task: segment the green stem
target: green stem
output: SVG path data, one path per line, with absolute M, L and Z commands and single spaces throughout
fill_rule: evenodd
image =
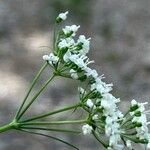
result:
M 34 86 L 40 77 L 42 73 L 47 66 L 49 64 L 45 63 L 41 68 L 35 77 L 26 95 L 22 103 L 17 112 L 15 116 L 15 119 L 18 119 L 19 114 L 21 111 L 28 97 Z
M 46 122 L 31 122 L 19 123 L 22 125 L 57 125 L 70 124 L 77 124 L 84 123 L 87 121 L 85 120 L 72 120 L 68 121 L 60 121 Z
M 93 134 L 97 141 L 99 141 L 106 149 L 108 146 L 108 144 L 107 144 L 102 140 L 99 138 L 95 132 L 93 132 Z
M 121 134 L 122 136 L 136 143 L 147 144 L 148 142 L 148 140 L 144 139 L 139 140 L 141 139 L 139 139 L 135 136 L 130 136 L 123 134 Z
M 53 76 L 47 80 L 40 90 L 39 90 L 37 94 L 35 94 L 35 95 L 32 99 L 27 105 L 18 117 L 18 121 L 26 111 L 36 99 L 44 90 L 47 86 L 52 80 L 56 75 L 54 73 Z
M 56 45 L 55 47 L 56 39 L 56 22 L 54 25 L 53 38 L 53 47 L 54 51 L 55 49 Z
M 122 127 L 127 123 L 131 121 L 133 118 L 131 115 L 127 120 L 124 120 L 126 121 L 122 123 L 121 126 Z
M 129 114 L 130 110 L 129 110 L 125 113 L 124 118 Z
M 80 150 L 78 148 L 71 144 L 63 140 L 49 135 L 35 132 L 21 129 L 18 130 L 28 133 L 42 136 L 46 137 L 51 138 L 58 141 L 68 145 L 69 146 L 77 150 Z
M 0 128 L 0 133 L 5 132 L 9 130 L 18 128 L 18 122 L 17 124 L 16 120 L 13 120 L 12 122 L 1 127 Z
M 0 128 L 0 133 L 5 132 L 11 129 L 12 129 L 12 125 L 8 124 L 6 125 L 5 125 L 1 127 Z
M 61 73 L 60 75 L 59 73 L 59 76 L 72 79 L 73 78 L 69 75 Z
M 55 111 L 46 113 L 47 114 L 38 115 L 32 118 L 30 118 L 26 120 L 22 121 L 24 122 L 28 122 L 31 121 L 42 118 L 52 115 L 62 112 L 70 110 L 75 108 L 80 107 L 80 103 L 78 104 L 77 104 L 63 108 Z
M 36 127 L 30 127 L 32 126 L 28 127 L 21 126 L 22 129 L 26 129 L 37 130 L 41 130 L 50 131 L 59 132 L 63 132 L 74 133 L 79 134 L 82 132 L 80 131 L 72 130 L 66 129 L 54 128 L 50 128 Z

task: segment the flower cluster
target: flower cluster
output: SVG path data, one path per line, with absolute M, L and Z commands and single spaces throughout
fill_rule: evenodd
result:
M 44 55 L 43 58 L 46 61 L 54 68 L 58 75 L 70 78 L 81 81 L 87 83 L 85 88 L 79 87 L 80 99 L 80 103 L 82 108 L 87 112 L 88 117 L 86 124 L 82 125 L 82 130 L 84 135 L 93 134 L 96 138 L 106 149 L 111 150 L 122 150 L 125 146 L 132 150 L 132 142 L 136 143 L 147 144 L 147 148 L 150 148 L 150 135 L 148 132 L 148 127 L 149 122 L 147 122 L 146 115 L 149 111 L 145 111 L 145 103 L 139 103 L 134 100 L 132 100 L 130 108 L 128 112 L 124 115 L 119 109 L 117 104 L 120 102 L 120 99 L 115 97 L 111 94 L 113 84 L 108 84 L 103 81 L 104 77 L 103 74 L 99 76 L 97 71 L 89 67 L 90 64 L 95 62 L 92 59 L 92 61 L 88 58 L 87 54 L 90 48 L 90 38 L 86 38 L 84 35 L 80 35 L 76 41 L 74 38 L 80 26 L 74 25 L 64 27 L 64 28 L 59 31 L 57 37 L 54 42 L 54 52 L 49 55 Z M 58 24 L 67 18 L 68 12 L 59 14 L 56 20 L 57 24 Z M 100 138 L 104 136 L 106 138 Z

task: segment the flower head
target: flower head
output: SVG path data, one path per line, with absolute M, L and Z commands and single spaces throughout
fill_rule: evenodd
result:
M 150 124 L 147 120 L 146 114 L 150 112 L 150 111 L 146 111 L 145 106 L 148 103 L 140 103 L 135 100 L 132 100 L 128 112 L 124 115 L 119 109 L 117 104 L 120 102 L 120 99 L 112 95 L 111 92 L 113 89 L 113 84 L 106 83 L 103 81 L 104 75 L 99 75 L 97 71 L 89 66 L 91 63 L 95 63 L 89 59 L 87 55 L 90 49 L 90 38 L 86 38 L 84 35 L 80 35 L 77 40 L 74 38 L 80 26 L 74 25 L 66 26 L 59 32 L 55 42 L 56 48 L 54 52 L 49 55 L 43 56 L 43 59 L 54 65 L 54 69 L 58 71 L 60 75 L 67 77 L 85 82 L 86 88 L 79 88 L 79 96 L 82 108 L 86 111 L 88 115 L 87 119 L 88 123 L 82 126 L 82 130 L 84 135 L 91 134 L 93 130 L 98 136 L 105 136 L 108 142 L 106 143 L 107 149 L 112 150 L 121 150 L 125 147 L 121 144 L 124 142 L 128 148 L 128 149 L 132 149 L 132 142 L 147 144 L 147 148 L 150 148 L 150 135 L 148 129 L 148 125 Z M 58 17 L 61 21 L 66 19 L 67 12 L 61 13 Z M 133 135 L 127 135 L 133 131 Z M 126 137 L 129 136 L 129 138 Z

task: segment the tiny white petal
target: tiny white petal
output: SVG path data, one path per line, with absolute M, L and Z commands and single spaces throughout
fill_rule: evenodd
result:
M 92 130 L 93 130 L 92 126 L 91 126 L 87 124 L 82 126 L 82 131 L 84 135 L 91 134 Z
M 68 12 L 67 10 L 65 13 L 61 13 L 57 16 L 63 20 L 66 20 Z
M 126 146 L 131 150 L 132 150 L 132 145 L 130 140 L 127 140 L 126 142 Z
M 43 58 L 43 60 L 47 61 L 51 58 L 47 55 L 44 55 Z

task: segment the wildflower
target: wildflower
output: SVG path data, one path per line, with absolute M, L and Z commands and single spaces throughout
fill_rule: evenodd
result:
M 80 35 L 78 40 L 77 41 L 79 47 L 81 47 L 80 51 L 81 52 L 79 53 L 84 55 L 88 53 L 90 48 L 90 39 L 92 38 L 86 39 L 84 35 Z
M 147 102 L 143 103 L 140 103 L 135 100 L 132 100 L 131 103 L 130 110 L 130 114 L 133 118 L 132 117 L 132 122 L 134 126 L 137 133 L 138 134 L 136 136 L 140 139 L 145 139 L 149 140 L 150 139 L 149 136 L 148 127 L 147 127 L 149 123 L 147 120 L 145 108 L 144 106 L 148 103 Z
M 109 145 L 109 146 L 113 148 L 115 150 L 123 150 L 124 146 L 118 143 L 121 139 L 119 134 L 112 134 L 111 136 L 110 134 Z
M 91 99 L 88 99 L 86 103 L 87 106 L 91 108 L 94 106 L 94 105 Z
M 92 130 L 93 130 L 92 126 L 91 126 L 87 124 L 82 126 L 82 130 L 84 135 L 91 134 Z
M 59 57 L 56 56 L 52 53 L 48 54 L 50 55 L 45 55 L 43 56 L 43 60 L 45 60 L 49 62 L 51 65 L 52 63 L 55 64 L 58 62 L 59 58 Z
M 65 13 L 60 13 L 56 19 L 57 23 L 59 23 L 64 20 L 66 20 L 68 12 L 67 10 Z
M 93 120 L 97 120 L 98 118 L 98 114 L 95 114 L 92 118 Z
M 71 36 L 75 36 L 76 34 L 76 33 L 80 27 L 81 26 L 74 25 L 70 25 L 72 26 L 66 26 L 66 27 L 62 29 L 65 35 L 69 37 Z
M 43 58 L 43 60 L 48 61 L 50 60 L 48 59 L 50 59 L 48 55 L 44 55 Z
M 81 81 L 86 81 L 87 85 L 86 90 L 82 88 L 78 88 L 80 100 L 85 104 L 83 108 L 89 113 L 89 123 L 82 126 L 82 130 L 84 135 L 91 133 L 93 129 L 99 135 L 105 133 L 108 141 L 109 141 L 107 149 L 110 150 L 121 150 L 125 147 L 121 143 L 122 137 L 126 132 L 128 133 L 126 129 L 135 131 L 134 135 L 138 140 L 142 140 L 143 143 L 147 144 L 147 148 L 150 148 L 150 135 L 148 131 L 148 125 L 150 124 L 147 120 L 146 114 L 150 113 L 150 111 L 146 111 L 145 108 L 146 103 L 139 103 L 133 99 L 129 108 L 129 112 L 125 115 L 119 110 L 117 105 L 120 101 L 120 99 L 115 97 L 110 93 L 113 89 L 113 84 L 108 84 L 103 81 L 104 75 L 99 76 L 97 71 L 89 67 L 90 64 L 95 62 L 92 60 L 91 62 L 86 54 L 89 52 L 90 46 L 90 38 L 87 39 L 84 35 L 80 35 L 77 40 L 73 39 L 80 26 L 74 25 L 69 26 L 65 26 L 60 33 L 56 42 L 57 46 L 56 52 L 55 56 L 53 53 L 43 56 L 43 59 L 50 62 L 52 64 L 54 64 L 60 60 L 56 66 L 59 72 L 59 65 L 61 66 L 60 71 L 62 70 L 68 73 L 73 79 L 77 79 Z M 58 17 L 61 21 L 66 19 L 67 12 L 61 13 Z M 132 149 L 132 137 L 126 141 L 126 144 L 129 149 Z M 97 132 L 100 127 L 105 131 L 100 132 L 102 133 Z M 90 120 L 92 125 L 90 127 Z M 128 118 L 129 114 L 131 116 Z
M 58 44 L 59 49 L 69 48 L 70 47 L 75 44 L 75 41 L 71 38 L 67 38 L 65 39 L 61 39 L 59 43 Z
M 74 79 L 78 79 L 78 75 L 76 71 L 73 69 L 71 69 L 70 72 L 72 78 Z
M 81 87 L 78 87 L 78 91 L 79 91 L 81 95 L 85 93 L 86 95 L 86 91 Z
M 112 89 L 113 84 L 106 84 L 106 83 L 102 81 L 97 78 L 95 81 L 97 81 L 91 85 L 91 90 L 96 89 L 99 93 L 104 94 L 105 93 L 109 93 Z
M 98 74 L 96 70 L 94 69 L 92 69 L 88 67 L 87 67 L 84 69 L 86 73 L 85 73 L 88 77 L 91 76 L 95 79 L 98 77 Z

